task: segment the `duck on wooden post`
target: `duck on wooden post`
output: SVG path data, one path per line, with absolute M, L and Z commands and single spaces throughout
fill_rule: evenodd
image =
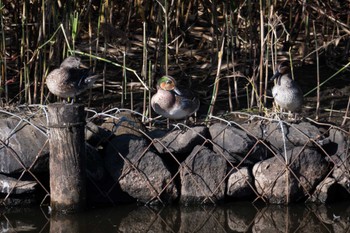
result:
M 55 69 L 49 73 L 46 79 L 46 84 L 50 92 L 57 96 L 64 98 L 73 98 L 83 92 L 92 87 L 94 83 L 101 75 L 92 75 L 89 69 L 81 63 L 81 59 L 77 57 L 73 56 L 69 56 L 62 62 L 59 68 Z
M 271 77 L 270 81 L 277 79 L 276 83 L 272 89 L 272 95 L 276 104 L 282 109 L 291 112 L 295 113 L 300 112 L 302 107 L 303 101 L 303 93 L 300 87 L 291 77 L 291 72 L 290 65 L 288 61 L 282 61 L 278 66 L 276 73 Z
M 193 95 L 191 91 L 187 89 L 178 88 L 176 82 L 174 78 L 170 76 L 163 76 L 158 80 L 157 85 L 157 93 L 152 96 L 151 101 L 151 105 L 153 109 L 156 113 L 165 117 L 169 119 L 175 119 L 173 120 L 183 119 L 193 114 L 199 109 L 200 103 L 199 99 Z
M 48 105 L 48 120 L 50 153 L 49 163 L 50 171 L 50 205 L 53 213 L 71 213 L 81 211 L 86 208 L 86 160 L 85 137 L 85 113 L 83 104 L 74 104 L 54 103 Z M 90 88 L 100 75 L 90 75 L 90 70 L 82 65 L 80 58 L 71 56 L 63 61 L 59 68 L 53 70 L 47 77 L 46 84 L 50 92 L 57 96 L 64 98 L 73 98 Z

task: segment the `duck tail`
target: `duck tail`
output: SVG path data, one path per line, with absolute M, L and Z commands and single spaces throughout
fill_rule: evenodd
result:
M 100 79 L 101 75 L 99 74 L 97 75 L 95 75 L 87 77 L 84 79 L 84 83 L 89 86 L 92 86 L 99 77 Z

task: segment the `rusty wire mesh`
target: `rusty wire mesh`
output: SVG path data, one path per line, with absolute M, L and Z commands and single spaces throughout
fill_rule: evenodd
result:
M 254 196 L 249 199 L 252 203 L 259 201 L 267 203 L 271 202 L 269 196 L 280 178 L 287 179 L 286 186 L 290 185 L 291 178 L 297 182 L 299 187 L 304 194 L 302 201 L 312 200 L 312 202 L 325 202 L 325 199 L 319 200 L 319 195 L 323 186 L 327 185 L 327 178 L 333 179 L 333 183 L 342 182 L 343 177 L 349 177 L 349 155 L 348 150 L 349 132 L 334 125 L 315 122 L 310 119 L 304 120 L 324 129 L 321 133 L 312 137 L 295 125 L 286 121 L 253 115 L 246 115 L 246 121 L 251 124 L 243 124 L 217 117 L 211 117 L 206 126 L 219 122 L 223 125 L 222 132 L 233 127 L 242 131 L 255 140 L 254 144 L 246 154 L 242 156 L 240 161 L 233 162 L 226 154 L 218 149 L 215 154 L 224 159 L 227 165 L 227 170 L 224 177 L 219 181 L 215 187 L 209 187 L 208 180 L 204 180 L 201 173 L 192 170 L 194 164 L 184 158 L 180 159 L 178 155 L 162 141 L 162 137 L 151 137 L 149 131 L 164 123 L 153 119 L 149 119 L 141 114 L 127 109 L 114 109 L 99 113 L 87 108 L 87 122 L 102 123 L 111 118 L 113 127 L 107 136 L 100 137 L 92 147 L 99 148 L 110 146 L 116 151 L 115 155 L 122 164 L 118 176 L 108 182 L 102 184 L 91 171 L 87 170 L 87 177 L 91 186 L 90 188 L 107 202 L 113 205 L 118 204 L 115 191 L 121 192 L 119 181 L 131 173 L 134 180 L 140 180 L 145 183 L 145 187 L 150 193 L 143 202 L 147 204 L 159 203 L 166 205 L 170 202 L 177 202 L 181 195 L 181 185 L 176 184 L 179 180 L 180 170 L 190 176 L 191 182 L 199 197 L 199 204 L 208 203 L 214 204 L 219 201 L 218 194 L 226 185 L 230 175 L 234 172 L 240 174 L 240 184 L 246 184 L 251 190 Z M 1 150 L 8 152 L 2 156 L 11 156 L 19 164 L 21 168 L 16 175 L 17 182 L 5 192 L 3 191 L 2 205 L 8 205 L 8 199 L 15 195 L 17 184 L 24 179 L 35 180 L 42 192 L 40 204 L 48 204 L 50 194 L 47 182 L 40 180 L 43 178 L 32 169 L 43 155 L 44 148 L 48 146 L 48 140 L 44 141 L 40 149 L 30 163 L 24 161 L 14 149 L 11 142 L 16 134 L 25 127 L 29 127 L 33 130 L 48 136 L 46 106 L 29 106 L 21 108 L 22 114 L 1 110 L 4 119 L 14 118 L 17 122 L 13 129 L 1 137 Z M 259 189 L 260 183 L 256 180 L 252 180 L 241 172 L 241 168 L 247 167 L 246 163 L 251 157 L 257 147 L 264 148 L 264 152 L 271 155 L 261 160 L 273 157 L 281 169 L 276 170 L 275 176 L 268 184 Z M 300 158 L 305 156 L 304 151 L 311 146 L 319 150 L 330 165 L 326 175 L 317 183 L 318 187 L 311 187 L 307 180 L 294 169 L 295 163 L 300 163 Z M 144 171 L 148 168 L 140 166 L 142 160 L 150 151 L 154 151 L 155 145 L 162 149 L 175 167 L 172 171 L 170 177 L 164 182 L 160 188 L 155 186 L 155 179 L 150 172 Z M 119 151 L 114 143 L 119 142 L 110 140 L 119 128 L 127 128 L 135 133 L 138 137 L 146 139 L 147 143 L 137 155 L 131 159 Z M 204 148 L 217 148 L 218 144 L 214 142 L 216 138 L 202 135 L 195 131 L 193 127 L 182 123 L 175 123 L 170 126 L 170 132 L 178 130 L 178 134 L 189 131 L 203 139 L 192 153 L 195 157 Z M 259 136 L 254 131 L 260 127 L 256 124 L 271 124 L 275 122 L 275 131 L 280 132 L 280 139 L 284 144 L 284 150 L 278 151 L 268 142 L 272 134 L 264 132 Z M 292 156 L 288 157 L 285 144 L 287 139 L 285 130 L 293 130 L 298 133 L 300 138 L 304 138 L 303 144 L 299 146 L 299 150 Z M 339 133 L 346 138 L 346 145 L 340 150 L 333 154 L 325 149 L 324 145 L 334 131 Z M 134 121 L 124 115 L 120 117 L 120 113 L 130 113 L 143 119 L 143 123 Z M 170 201 L 165 197 L 170 188 L 176 190 L 178 196 Z M 283 203 L 289 203 L 294 201 L 288 199 L 291 191 L 287 188 L 280 193 L 286 196 Z M 340 169 L 340 174 L 334 177 L 334 169 Z M 127 133 L 119 132 L 119 136 L 124 134 L 131 134 L 129 130 Z M 32 121 L 32 118 L 40 118 L 40 121 Z M 148 125 L 148 128 L 139 126 L 141 124 Z M 248 166 L 251 170 L 256 164 Z M 225 195 L 228 188 L 224 188 Z M 96 132 L 92 132 L 94 137 Z

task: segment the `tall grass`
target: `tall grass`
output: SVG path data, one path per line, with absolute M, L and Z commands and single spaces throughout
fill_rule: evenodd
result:
M 59 2 L 35 1 L 20 1 L 16 2 L 0 0 L 0 57 L 1 67 L 0 94 L 2 106 L 26 103 L 37 103 L 46 104 L 57 100 L 46 90 L 45 79 L 49 71 L 58 66 L 62 59 L 71 53 L 83 56 L 83 60 L 94 66 L 94 71 L 104 75 L 85 101 L 91 105 L 103 108 L 114 106 L 141 108 L 143 113 L 150 112 L 149 105 L 150 91 L 155 81 L 162 74 L 172 75 L 182 84 L 192 88 L 200 97 L 205 113 L 213 114 L 222 109 L 228 112 L 238 109 L 246 109 L 264 112 L 270 101 L 267 97 L 269 87 L 268 78 L 273 71 L 277 62 L 283 59 L 292 60 L 295 67 L 316 62 L 316 58 L 330 61 L 335 72 L 347 63 L 345 54 L 349 54 L 349 35 L 350 35 L 348 10 L 336 1 L 327 5 L 320 1 L 277 0 L 273 1 L 250 0 L 246 1 L 210 1 L 206 0 L 166 1 L 157 0 L 151 1 L 136 0 L 132 1 L 109 0 L 105 1 L 70 1 L 63 5 Z

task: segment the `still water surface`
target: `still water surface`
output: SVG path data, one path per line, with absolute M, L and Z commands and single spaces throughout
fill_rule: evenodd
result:
M 350 202 L 327 205 L 307 205 L 303 204 L 290 206 L 265 205 L 257 206 L 250 203 L 234 203 L 216 206 L 207 206 L 193 207 L 175 206 L 159 208 L 131 205 L 126 205 L 110 208 L 101 208 L 74 215 L 64 216 L 50 216 L 47 212 L 47 208 L 37 208 L 2 210 L 0 217 L 0 232 L 70 232 L 74 233 L 79 232 L 146 232 L 154 233 L 169 232 L 258 232 L 338 232 L 350 232 Z

